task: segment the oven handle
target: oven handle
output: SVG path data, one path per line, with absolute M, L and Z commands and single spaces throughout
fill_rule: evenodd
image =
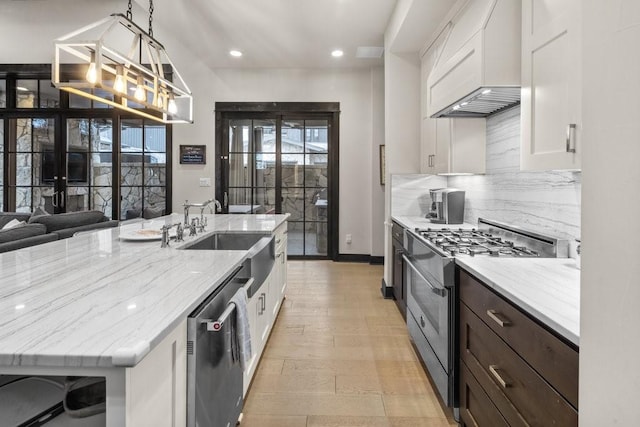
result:
M 402 257 L 404 260 L 420 278 L 425 281 L 430 288 L 432 292 L 439 296 L 444 297 L 446 297 L 447 293 L 446 294 L 446 289 L 442 288 L 435 287 L 431 284 L 429 280 L 427 279 L 420 273 L 407 256 L 403 254 Z

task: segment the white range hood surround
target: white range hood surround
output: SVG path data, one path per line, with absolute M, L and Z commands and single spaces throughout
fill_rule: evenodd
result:
M 431 117 L 484 117 L 520 103 L 521 59 L 521 2 L 512 0 L 460 0 L 463 4 L 444 29 L 446 40 L 438 58 L 427 80 L 428 93 L 427 114 Z

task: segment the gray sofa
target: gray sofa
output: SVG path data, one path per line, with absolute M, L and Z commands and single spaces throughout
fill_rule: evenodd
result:
M 109 220 L 101 211 L 82 211 L 48 215 L 33 215 L 29 213 L 0 213 L 0 253 L 23 248 L 56 240 L 68 238 L 78 232 L 113 227 L 117 227 L 119 222 L 115 220 Z M 3 226 L 14 219 L 27 222 L 24 225 L 6 230 L 2 230 Z

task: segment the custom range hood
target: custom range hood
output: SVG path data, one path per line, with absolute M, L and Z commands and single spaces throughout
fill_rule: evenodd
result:
M 444 40 L 440 53 L 427 81 L 428 94 L 427 99 L 427 114 L 432 118 L 447 117 L 468 117 L 472 118 L 485 117 L 520 103 L 521 23 L 521 2 L 512 0 L 460 0 L 455 4 L 453 17 L 445 26 L 438 38 Z

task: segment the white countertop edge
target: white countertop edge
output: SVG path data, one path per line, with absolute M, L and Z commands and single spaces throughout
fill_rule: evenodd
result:
M 454 261 L 460 266 L 480 280 L 487 286 L 493 289 L 505 298 L 522 310 L 539 321 L 552 330 L 575 345 L 579 347 L 579 332 L 570 329 L 559 321 L 547 315 L 537 306 L 531 304 L 509 290 L 508 285 L 496 282 L 493 278 L 485 274 L 473 264 L 473 258 L 466 259 L 457 256 Z

